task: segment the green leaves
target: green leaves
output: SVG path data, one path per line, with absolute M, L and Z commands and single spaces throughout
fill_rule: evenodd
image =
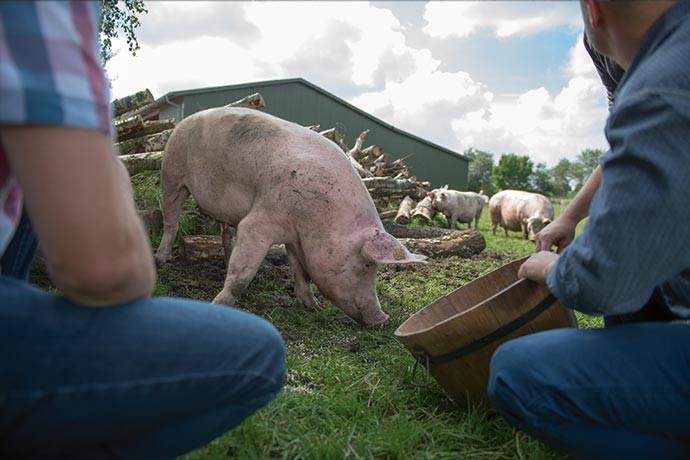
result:
M 118 31 L 122 31 L 125 35 L 129 50 L 136 57 L 136 51 L 140 48 L 137 40 L 135 31 L 140 25 L 139 16 L 143 13 L 148 13 L 143 0 L 102 0 L 102 9 L 99 27 L 100 31 L 100 47 L 101 57 L 103 65 L 113 56 L 112 49 L 112 39 L 118 36 Z

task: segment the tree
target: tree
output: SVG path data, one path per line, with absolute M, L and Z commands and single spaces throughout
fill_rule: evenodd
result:
M 148 13 L 143 0 L 102 0 L 102 10 L 100 20 L 100 50 L 102 63 L 104 66 L 113 55 L 112 50 L 112 39 L 118 36 L 118 30 L 124 31 L 130 53 L 135 56 L 137 51 L 140 47 L 134 30 L 140 26 L 139 16 L 143 13 Z
M 481 191 L 485 194 L 490 196 L 494 194 L 495 190 L 492 174 L 494 165 L 493 154 L 470 148 L 463 153 L 471 160 L 468 167 L 468 183 L 467 190 L 477 192 Z
M 561 159 L 549 172 L 551 179 L 551 184 L 553 196 L 562 197 L 566 197 L 572 190 L 571 183 L 573 179 L 571 171 L 571 162 L 567 159 Z
M 530 184 L 529 180 L 532 173 L 533 164 L 528 156 L 521 156 L 512 153 L 502 155 L 500 159 L 498 165 L 494 166 L 493 171 L 493 175 L 494 181 L 498 189 L 505 190 L 509 189 L 520 190 L 530 190 Z
M 579 191 L 598 164 L 598 160 L 604 152 L 599 149 L 585 149 L 578 155 L 576 159 L 571 165 L 570 172 L 575 182 L 574 191 Z
M 530 186 L 530 190 L 534 192 L 543 194 L 547 196 L 554 196 L 553 192 L 552 177 L 545 163 L 537 163 L 533 169 L 532 173 L 529 179 Z

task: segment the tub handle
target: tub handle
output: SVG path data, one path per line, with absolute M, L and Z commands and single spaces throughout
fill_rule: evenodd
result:
M 413 386 L 420 387 L 427 387 L 430 383 L 430 355 L 420 348 L 415 348 L 413 353 L 415 358 L 415 362 L 412 373 L 411 382 Z M 424 371 L 426 375 L 422 383 L 415 382 L 415 378 L 417 371 L 418 367 L 420 364 L 424 367 Z

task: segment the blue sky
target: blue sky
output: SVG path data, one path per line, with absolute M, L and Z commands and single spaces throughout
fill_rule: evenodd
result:
M 495 162 L 503 153 L 515 153 L 552 166 L 562 158 L 574 159 L 585 148 L 606 148 L 603 129 L 607 111 L 605 93 L 582 45 L 582 22 L 578 2 L 521 1 L 401 2 L 152 2 L 146 2 L 149 14 L 142 16 L 138 35 L 141 48 L 136 57 L 129 56 L 122 40 L 116 41 L 115 50 L 121 49 L 109 64 L 108 71 L 113 80 L 113 97 L 120 97 L 148 87 L 157 98 L 171 91 L 282 78 L 301 77 L 400 128 L 461 153 L 471 147 L 494 153 Z

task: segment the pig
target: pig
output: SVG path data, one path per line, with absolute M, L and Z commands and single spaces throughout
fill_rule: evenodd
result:
M 184 200 L 191 194 L 204 214 L 221 223 L 224 246 L 229 255 L 225 285 L 212 302 L 231 306 L 253 279 L 271 245 L 284 243 L 295 284 L 294 295 L 304 306 L 316 310 L 321 309 L 311 290 L 310 281 L 344 313 L 364 326 L 383 324 L 390 317 L 381 308 L 375 289 L 375 278 L 380 264 L 425 262 L 425 256 L 413 254 L 385 230 L 369 193 L 342 150 L 331 141 L 309 129 L 253 109 L 224 107 L 200 111 L 180 122 L 172 134 L 164 150 L 161 171 L 162 206 L 164 218 L 164 233 L 156 254 L 159 266 L 169 260 Z M 234 229 L 235 233 L 231 252 L 227 232 Z
M 489 203 L 489 209 L 492 225 L 492 232 L 495 236 L 497 226 L 500 225 L 504 230 L 504 235 L 508 237 L 508 230 L 515 231 L 522 230 L 524 238 L 532 241 L 536 241 L 536 234 L 552 221 L 554 216 L 553 206 L 546 196 L 536 193 L 513 190 L 504 190 L 492 196 Z
M 457 221 L 468 224 L 468 229 L 472 229 L 472 222 L 474 218 L 475 230 L 478 228 L 478 222 L 481 216 L 484 205 L 484 201 L 480 195 L 474 192 L 462 192 L 454 190 L 448 190 L 447 185 L 441 188 L 433 190 L 429 194 L 432 200 L 432 204 L 435 210 L 444 214 L 448 220 L 451 229 L 456 229 L 455 225 Z

